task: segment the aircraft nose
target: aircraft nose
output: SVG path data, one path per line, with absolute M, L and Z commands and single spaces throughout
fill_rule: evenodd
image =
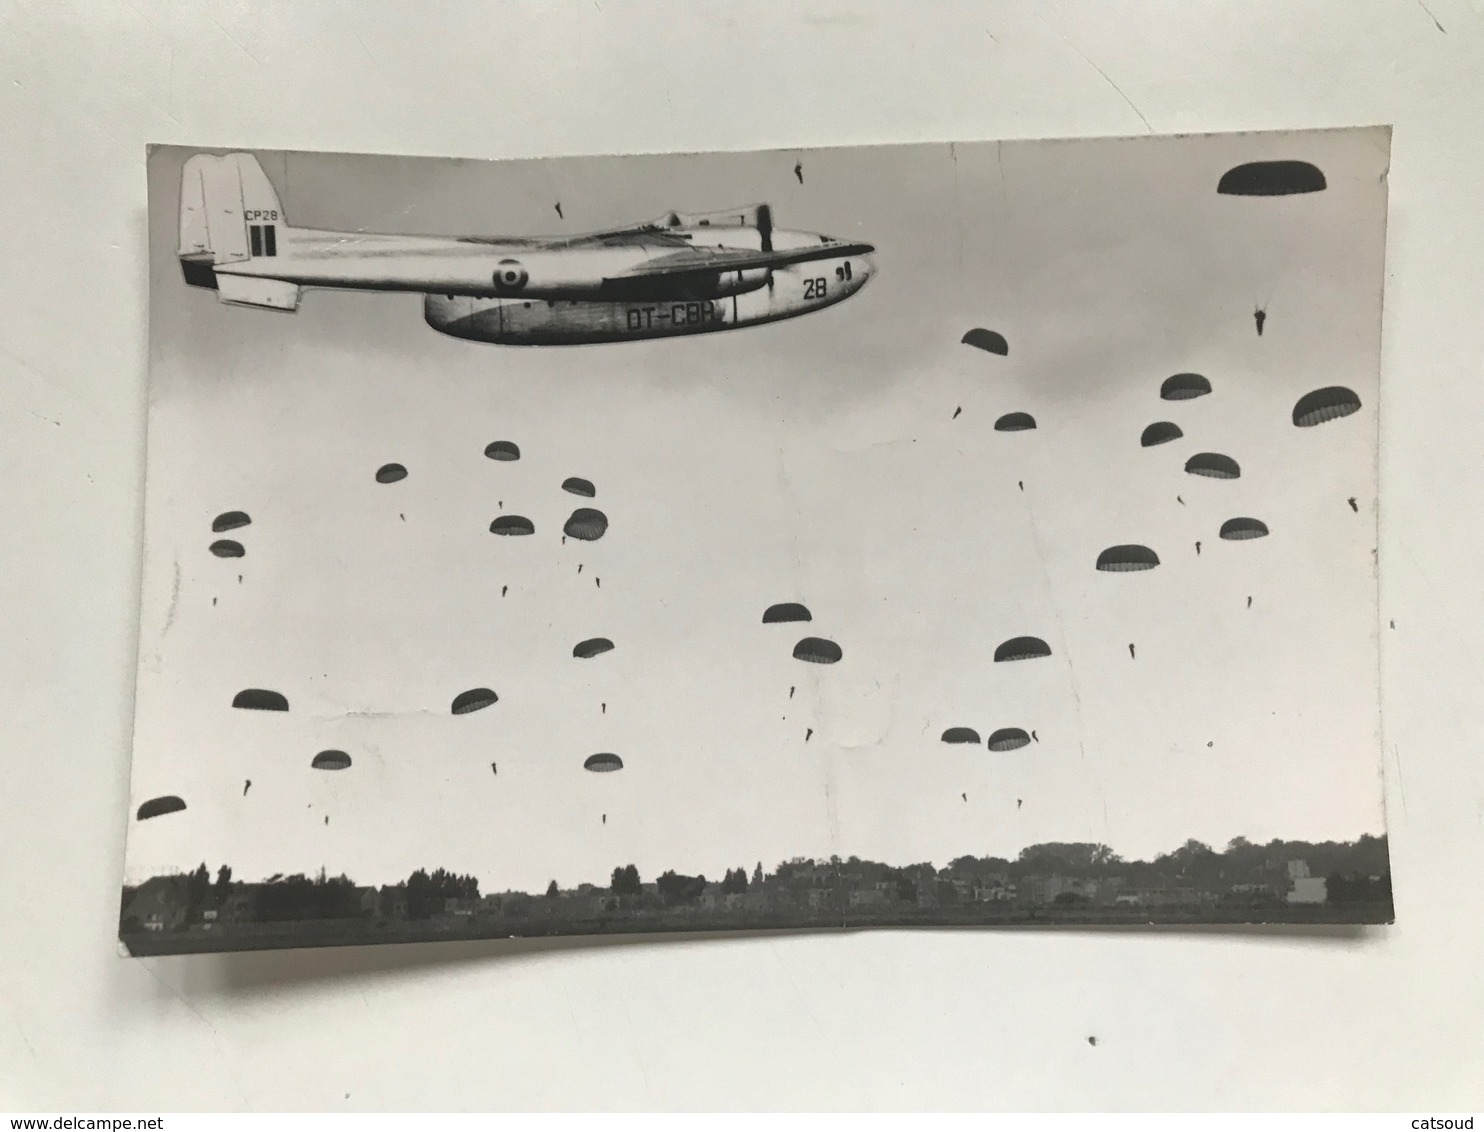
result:
M 862 287 L 876 274 L 876 266 L 874 253 L 865 253 L 860 256 L 857 265 L 857 273 L 859 280 L 858 287 Z

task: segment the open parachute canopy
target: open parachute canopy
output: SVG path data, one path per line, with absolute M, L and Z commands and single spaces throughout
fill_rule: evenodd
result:
M 487 458 L 498 461 L 515 461 L 520 459 L 520 451 L 518 446 L 513 442 L 501 440 L 490 443 L 484 450 L 484 454 Z
M 793 657 L 807 662 L 821 664 L 832 664 L 842 660 L 843 653 L 839 645 L 833 641 L 815 637 L 806 637 L 798 642 L 793 651 Z
M 231 540 L 216 540 L 208 547 L 213 555 L 223 558 L 239 558 L 245 556 L 245 549 L 241 543 Z
M 1193 456 L 1186 462 L 1185 471 L 1189 474 L 1218 479 L 1235 479 L 1240 477 L 1240 468 L 1236 461 L 1229 457 L 1219 453 L 1203 452 Z
M 1166 443 L 1183 437 L 1183 432 L 1177 424 L 1167 421 L 1158 421 L 1151 424 L 1144 429 L 1140 439 L 1141 447 L 1151 447 Z
M 590 508 L 578 508 L 573 512 L 564 525 L 564 534 L 583 541 L 595 541 L 604 535 L 608 526 L 608 519 L 603 512 Z
M 583 765 L 586 770 L 597 773 L 605 773 L 617 771 L 623 768 L 623 762 L 618 755 L 611 753 L 598 753 L 590 756 L 585 760 Z
M 1028 745 L 1031 741 L 1027 732 L 1020 728 L 1011 727 L 998 729 L 990 735 L 987 741 L 987 745 L 990 750 L 1000 752 L 1015 750 Z
M 407 469 L 399 463 L 389 463 L 379 467 L 375 474 L 375 478 L 378 483 L 387 484 L 394 483 L 406 478 L 408 474 Z
M 588 659 L 605 653 L 614 649 L 614 643 L 609 639 L 600 637 L 585 640 L 578 643 L 573 650 L 573 656 L 582 659 Z
M 288 712 L 289 704 L 285 696 L 279 692 L 263 689 L 250 689 L 241 690 L 233 699 L 232 706 L 241 709 Z
M 342 770 L 348 768 L 352 765 L 352 760 L 346 752 L 338 750 L 324 750 L 314 756 L 311 763 L 313 769 L 332 771 Z
M 147 800 L 138 807 L 135 819 L 141 821 L 168 814 L 185 810 L 187 805 L 179 796 L 167 795 Z
M 1333 386 L 1315 390 L 1305 395 L 1295 404 L 1292 415 L 1293 424 L 1300 427 L 1310 427 L 1356 413 L 1361 407 L 1361 401 L 1353 391 L 1345 387 Z
M 1254 518 L 1246 517 L 1236 517 L 1228 520 L 1222 524 L 1219 533 L 1220 538 L 1227 540 L 1245 540 L 1265 537 L 1270 533 L 1266 524 Z
M 1133 572 L 1149 570 L 1159 565 L 1160 561 L 1155 551 L 1148 547 L 1134 544 L 1111 546 L 1100 553 L 1096 562 L 1096 570 L 1107 572 Z
M 976 745 L 981 741 L 979 733 L 972 728 L 959 726 L 947 729 L 942 734 L 942 742 L 952 744 L 972 744 Z
M 498 517 L 490 524 L 490 532 L 501 536 L 522 536 L 534 534 L 535 529 L 532 521 L 524 516 L 511 514 Z
M 1208 379 L 1202 375 L 1194 373 L 1179 373 L 1168 378 L 1161 384 L 1160 397 L 1167 401 L 1175 401 L 1193 399 L 1212 393 L 1212 387 Z
M 590 481 L 580 477 L 568 477 L 561 485 L 563 490 L 571 494 L 588 498 L 595 498 L 595 485 Z
M 242 511 L 231 511 L 220 514 L 213 520 L 212 530 L 215 534 L 229 531 L 251 524 L 251 520 L 248 514 Z
M 993 427 L 995 431 L 1010 432 L 1033 430 L 1037 427 L 1035 419 L 1030 414 L 1022 412 L 1012 412 L 1003 415 L 996 420 Z
M 1218 193 L 1226 195 L 1267 196 L 1292 195 L 1323 191 L 1328 185 L 1321 170 L 1313 164 L 1297 160 L 1276 160 L 1242 164 L 1227 171 L 1218 182 Z
M 798 603 L 780 603 L 770 606 L 765 610 L 762 620 L 764 624 L 795 622 L 808 622 L 812 620 L 811 612 L 803 605 Z
M 1051 649 L 1045 641 L 1036 637 L 1025 636 L 1008 639 L 996 648 L 993 659 L 997 662 L 1002 662 L 1047 657 L 1051 655 Z
M 1007 357 L 1008 351 L 1008 345 L 1004 336 L 996 332 L 983 328 L 973 328 L 964 334 L 961 343 L 987 352 Z
M 498 697 L 493 690 L 486 688 L 474 688 L 461 693 L 455 697 L 451 704 L 451 714 L 465 714 L 480 710 L 498 702 Z

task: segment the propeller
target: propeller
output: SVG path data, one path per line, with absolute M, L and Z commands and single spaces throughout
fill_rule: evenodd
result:
M 760 235 L 762 252 L 773 252 L 772 234 L 773 230 L 773 220 L 770 205 L 765 203 L 758 206 L 757 211 L 757 227 Z

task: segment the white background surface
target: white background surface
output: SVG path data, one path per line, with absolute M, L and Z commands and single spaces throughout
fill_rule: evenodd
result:
M 625 4 L 561 5 L 11 3 L 0 14 L 0 483 L 6 524 L 0 546 L 0 670 L 5 738 L 0 774 L 0 1106 L 25 1109 L 614 1108 L 1465 1108 L 1484 1097 L 1484 978 L 1480 977 L 1484 792 L 1479 753 L 1481 523 L 1476 499 L 1484 344 L 1484 10 L 1461 0 L 1385 4 L 1107 5 Z M 144 427 L 146 142 L 496 156 L 1329 126 L 1394 122 L 1382 402 L 1382 616 L 1387 794 L 1398 924 L 1364 932 L 879 932 L 664 942 L 485 943 L 152 960 L 117 958 L 114 938 L 126 804 Z

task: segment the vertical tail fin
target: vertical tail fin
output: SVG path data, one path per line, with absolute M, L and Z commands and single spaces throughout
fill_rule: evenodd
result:
M 299 288 L 267 279 L 228 278 L 226 286 L 215 268 L 257 259 L 273 259 L 279 255 L 280 234 L 287 226 L 277 194 L 253 154 L 233 153 L 222 155 L 197 154 L 189 158 L 183 167 L 181 183 L 179 257 L 187 284 L 218 289 L 221 301 L 286 309 L 297 307 Z

